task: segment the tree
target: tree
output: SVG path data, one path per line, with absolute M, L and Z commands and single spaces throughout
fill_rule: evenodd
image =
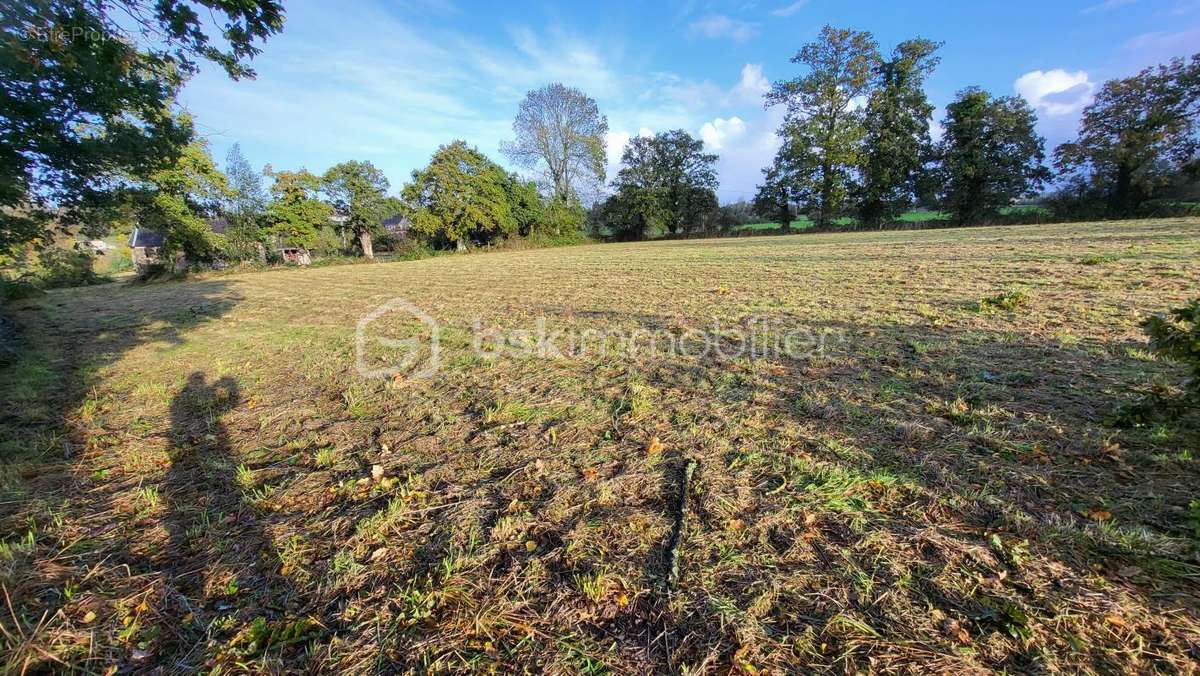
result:
M 514 185 L 514 179 L 477 149 L 468 146 L 465 141 L 458 140 L 438 148 L 427 167 L 413 172 L 411 182 L 404 187 L 401 197 L 410 207 L 413 231 L 464 248 L 468 240 L 487 241 L 497 236 L 515 233 L 520 225 L 513 211 L 514 196 L 522 190 Z
M 280 245 L 308 248 L 316 246 L 320 230 L 329 225 L 333 210 L 331 206 L 318 197 L 322 188 L 322 179 L 302 168 L 298 171 L 273 171 L 269 165 L 264 172 L 275 181 L 270 190 L 272 198 L 265 211 L 263 233 L 276 239 Z
M 514 141 L 501 143 L 501 152 L 517 165 L 529 169 L 539 168 L 544 182 L 553 198 L 565 202 L 579 199 L 581 192 L 590 191 L 604 183 L 606 155 L 604 142 L 608 129 L 607 118 L 599 112 L 596 102 L 579 90 L 555 83 L 529 92 L 521 103 L 513 123 Z
M 788 137 L 778 151 L 771 165 L 763 169 L 763 183 L 758 186 L 754 201 L 754 209 L 760 216 L 780 225 L 782 231 L 789 232 L 794 216 L 792 205 L 806 202 L 812 193 L 811 169 L 816 166 L 812 159 L 810 146 L 793 135 Z M 802 173 L 805 168 L 810 169 L 810 176 Z
M 172 115 L 171 104 L 183 82 L 197 71 L 197 60 L 206 59 L 219 64 L 232 79 L 254 76 L 247 62 L 260 51 L 256 44 L 281 30 L 284 10 L 278 0 L 208 0 L 143 2 L 139 0 L 10 0 L 0 10 L 0 253 L 25 242 L 47 239 L 51 209 L 61 224 L 106 225 L 120 203 L 126 176 L 143 179 L 177 162 L 193 135 L 189 119 Z M 215 44 L 204 31 L 208 25 L 223 26 L 220 42 Z
M 622 201 L 623 207 L 647 208 L 653 202 L 653 210 L 644 214 L 640 220 L 645 223 L 659 222 L 672 235 L 700 227 L 708 215 L 717 208 L 715 188 L 719 185 L 714 166 L 719 156 L 702 152 L 704 142 L 679 129 L 660 133 L 652 137 L 636 137 L 626 145 L 622 158 L 622 166 L 614 183 L 618 191 L 637 192 L 636 197 Z
M 976 87 L 960 91 L 955 101 L 947 106 L 943 137 L 938 147 L 940 165 L 938 171 L 940 204 L 952 214 L 957 225 L 974 224 L 994 215 L 1020 197 L 1032 197 L 1050 174 L 1042 164 L 1044 157 L 1044 140 L 1035 131 L 1036 115 L 1026 101 L 1019 97 L 994 97 Z
M 382 172 L 366 161 L 348 161 L 336 165 L 328 170 L 323 177 L 324 191 L 329 198 L 335 210 L 347 218 L 338 227 L 358 241 L 362 256 L 373 259 L 373 235 L 380 230 L 382 220 L 391 214 L 386 213 L 386 194 L 390 184 Z
M 514 175 L 506 174 L 502 184 L 516 228 L 516 232 L 522 236 L 527 236 L 540 227 L 545 218 L 545 208 L 539 196 L 536 183 L 523 181 Z
M 605 236 L 618 241 L 634 241 L 643 239 L 653 232 L 663 229 L 664 214 L 661 202 L 653 189 L 640 188 L 635 186 L 626 186 L 593 207 L 592 217 L 594 234 Z
M 227 245 L 231 253 L 238 258 L 257 257 L 262 255 L 262 234 L 261 229 L 267 198 L 262 183 L 262 175 L 254 170 L 241 152 L 240 145 L 235 143 L 227 153 L 225 173 L 229 181 L 230 195 L 224 211 L 230 222 L 226 232 Z
M 932 55 L 941 45 L 925 39 L 913 39 L 901 43 L 893 50 L 892 57 L 877 64 L 877 83 L 870 93 L 864 115 L 864 150 L 862 156 L 860 184 L 857 197 L 860 222 L 865 225 L 874 226 L 898 216 L 912 207 L 919 174 L 923 167 L 923 151 L 930 145 L 929 124 L 933 109 L 923 90 L 924 79 L 936 68 L 940 60 Z
M 161 233 L 164 238 L 162 253 L 164 260 L 171 260 L 176 252 L 183 253 L 188 261 L 205 262 L 214 260 L 221 254 L 223 247 L 222 237 L 213 233 L 206 220 L 218 214 L 222 205 L 231 195 L 227 179 L 218 169 L 203 141 L 195 141 L 184 148 L 177 160 L 169 166 L 155 171 L 143 182 L 126 193 L 132 200 L 139 224 L 143 227 Z
M 813 194 L 817 227 L 825 227 L 829 225 L 846 200 L 853 169 L 859 165 L 861 144 L 865 131 L 858 105 L 871 86 L 880 61 L 877 44 L 870 33 L 824 26 L 817 40 L 804 46 L 790 61 L 808 66 L 810 72 L 803 77 L 775 82 L 766 96 L 767 105 L 786 105 L 787 112 L 781 136 L 797 135 L 812 143 L 813 153 L 803 153 L 799 157 L 814 162 L 817 185 Z M 806 174 L 810 167 L 794 167 Z
M 1078 138 L 1073 142 L 1060 145 L 1054 152 L 1057 169 L 1076 181 L 1080 191 L 1092 189 L 1106 196 L 1107 210 L 1110 216 L 1132 215 L 1156 189 L 1168 184 L 1180 170 L 1193 159 L 1199 145 L 1197 119 L 1200 114 L 1200 53 L 1188 60 L 1176 59 L 1167 64 L 1145 69 L 1135 76 L 1107 81 L 1094 100 L 1083 112 Z

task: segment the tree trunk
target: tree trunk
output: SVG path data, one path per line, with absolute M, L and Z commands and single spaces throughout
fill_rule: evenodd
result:
M 373 248 L 373 243 L 370 231 L 363 230 L 359 234 L 359 240 L 363 256 L 368 259 L 374 259 Z
M 1121 164 L 1118 168 L 1118 174 L 1116 184 L 1109 204 L 1110 215 L 1123 217 L 1128 215 L 1131 209 L 1132 171 L 1127 165 Z
M 465 252 L 467 249 L 466 242 L 460 239 L 455 242 L 456 246 L 456 251 Z
M 818 215 L 818 221 L 817 225 L 819 229 L 825 229 L 830 224 L 830 205 L 832 198 L 833 186 L 832 165 L 826 162 L 822 167 L 822 181 L 820 205 Z

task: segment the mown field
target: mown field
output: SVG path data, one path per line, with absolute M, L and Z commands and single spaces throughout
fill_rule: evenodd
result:
M 561 673 L 1013 672 L 1196 672 L 1200 653 L 1200 449 L 1195 424 L 1118 431 L 1102 421 L 1135 390 L 1184 375 L 1147 352 L 1139 320 L 1200 294 L 1200 219 L 612 244 L 221 276 L 185 282 L 62 290 L 8 309 L 20 326 L 25 353 L 0 374 L 0 574 L 6 607 L 0 611 L 0 652 L 9 670 L 148 671 L 527 671 Z M 560 336 L 644 333 L 690 341 L 702 332 L 731 344 L 742 329 L 761 323 L 822 338 L 813 350 L 745 356 L 624 349 L 610 342 L 573 354 L 518 349 L 494 358 L 472 349 L 480 329 Z M 361 317 L 400 296 L 440 323 L 440 366 L 432 377 L 363 378 L 355 367 L 355 331 Z M 431 332 L 392 312 L 367 328 L 394 337 L 417 336 L 425 357 Z M 688 493 L 673 589 L 665 560 L 681 489 Z M 371 337 L 365 341 L 370 369 L 402 352 Z M 682 481 L 687 461 L 698 462 L 692 482 Z

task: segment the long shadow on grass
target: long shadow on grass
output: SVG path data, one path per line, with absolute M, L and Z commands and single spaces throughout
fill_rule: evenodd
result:
M 210 383 L 203 372 L 192 372 L 170 406 L 170 466 L 162 489 L 169 544 L 160 565 L 167 577 L 168 595 L 202 628 L 228 608 L 234 595 L 244 604 L 246 595 L 255 598 L 256 617 L 275 616 L 287 605 L 292 590 L 284 577 L 275 574 L 281 558 L 249 498 L 253 492 L 249 471 L 233 457 L 229 433 L 221 417 L 241 404 L 237 381 L 229 376 Z M 202 634 L 164 641 L 160 656 L 178 664 L 194 664 L 202 642 Z
M 37 649 L 37 640 L 88 646 L 81 652 L 59 649 L 75 670 L 102 671 L 110 665 L 133 665 L 144 670 L 157 663 L 153 636 L 179 628 L 182 614 L 159 620 L 161 596 L 153 591 L 161 585 L 161 568 L 132 552 L 134 544 L 146 539 L 150 525 L 123 516 L 115 498 L 138 487 L 146 476 L 110 477 L 96 466 L 97 458 L 106 467 L 121 449 L 125 430 L 103 427 L 103 406 L 122 406 L 123 402 L 111 400 L 106 404 L 94 398 L 106 368 L 136 349 L 151 345 L 167 347 L 184 344 L 188 332 L 225 315 L 242 299 L 222 280 L 139 286 L 119 285 L 55 291 L 40 299 L 12 308 L 21 328 L 21 348 L 17 358 L 0 373 L 0 397 L 7 402 L 0 417 L 0 438 L 5 439 L 0 459 L 21 469 L 24 480 L 0 507 L 0 531 L 6 540 L 28 528 L 31 522 L 44 523 L 45 508 L 57 513 L 68 528 L 60 535 L 64 541 L 42 538 L 16 567 L 24 573 L 10 578 L 7 586 L 13 609 L 2 618 L 8 636 L 29 635 L 39 616 L 55 618 L 32 640 L 10 648 L 32 655 L 34 665 L 48 657 Z M 86 617 L 97 617 L 85 626 L 74 618 Z M 164 359 L 161 369 L 179 368 Z

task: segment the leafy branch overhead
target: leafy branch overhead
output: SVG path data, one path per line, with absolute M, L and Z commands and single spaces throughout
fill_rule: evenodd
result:
M 283 28 L 283 5 L 275 0 L 218 1 L 214 0 L 140 2 L 135 0 L 77 2 L 70 0 L 7 1 L 0 13 L 0 251 L 31 241 L 45 241 L 51 214 L 62 224 L 83 223 L 106 224 L 119 203 L 123 176 L 132 175 L 143 178 L 177 160 L 193 137 L 190 119 L 176 115 L 171 108 L 182 84 L 204 59 L 216 63 L 233 79 L 255 76 L 248 62 L 260 51 L 260 44 Z M 213 24 L 221 26 L 220 45 L 205 31 Z

